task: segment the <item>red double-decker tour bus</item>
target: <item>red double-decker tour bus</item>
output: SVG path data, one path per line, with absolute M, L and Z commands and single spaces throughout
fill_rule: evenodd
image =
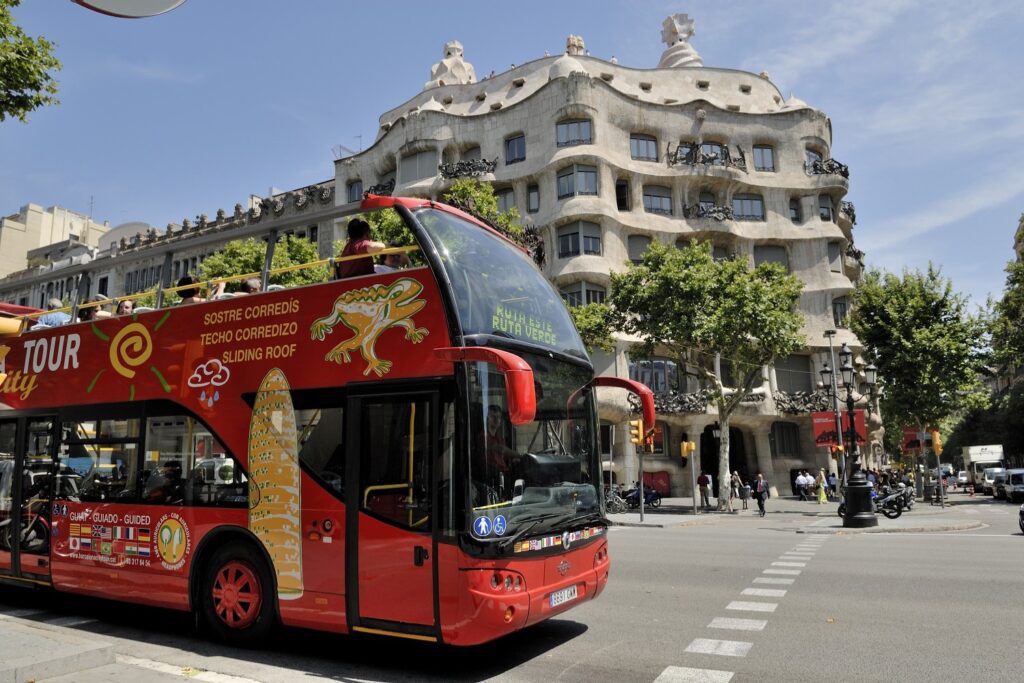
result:
M 59 590 L 195 612 L 213 634 L 232 643 L 252 643 L 278 623 L 343 633 L 362 632 L 465 645 L 485 642 L 562 612 L 601 593 L 608 580 L 607 522 L 603 515 L 594 386 L 606 383 L 640 393 L 647 425 L 654 425 L 653 399 L 646 387 L 616 378 L 598 378 L 560 297 L 523 251 L 490 228 L 458 210 L 425 200 L 369 196 L 358 210 L 396 210 L 414 240 L 412 268 L 54 327 L 11 332 L 1 340 L 0 429 L 0 582 L 47 585 Z

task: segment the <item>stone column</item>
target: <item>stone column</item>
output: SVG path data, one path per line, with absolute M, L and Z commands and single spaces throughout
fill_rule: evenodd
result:
M 770 434 L 770 427 L 763 427 L 753 430 L 758 470 L 770 484 L 770 493 L 773 497 L 778 495 L 778 487 L 771 457 Z M 756 478 L 756 472 L 752 478 Z

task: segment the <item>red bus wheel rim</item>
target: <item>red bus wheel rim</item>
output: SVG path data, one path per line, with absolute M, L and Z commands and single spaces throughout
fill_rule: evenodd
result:
M 232 560 L 221 567 L 214 580 L 212 590 L 213 606 L 218 619 L 227 626 L 234 629 L 243 629 L 252 625 L 256 620 L 260 612 L 262 601 L 262 591 L 258 576 L 249 564 L 238 560 Z

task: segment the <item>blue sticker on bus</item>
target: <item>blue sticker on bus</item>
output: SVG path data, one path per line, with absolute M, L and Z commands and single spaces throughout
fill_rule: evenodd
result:
M 473 529 L 476 536 L 483 537 L 490 535 L 491 529 L 491 519 L 485 516 L 479 516 L 474 522 Z
M 493 524 L 493 533 L 497 536 L 502 536 L 506 532 L 507 526 L 506 520 L 503 515 L 499 515 L 495 517 Z

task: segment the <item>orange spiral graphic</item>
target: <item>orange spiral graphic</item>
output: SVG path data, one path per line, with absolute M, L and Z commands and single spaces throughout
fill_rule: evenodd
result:
M 111 341 L 109 354 L 111 365 L 117 373 L 127 378 L 133 378 L 136 373 L 133 368 L 145 363 L 152 354 L 153 346 L 149 332 L 141 323 L 131 323 L 120 330 Z

